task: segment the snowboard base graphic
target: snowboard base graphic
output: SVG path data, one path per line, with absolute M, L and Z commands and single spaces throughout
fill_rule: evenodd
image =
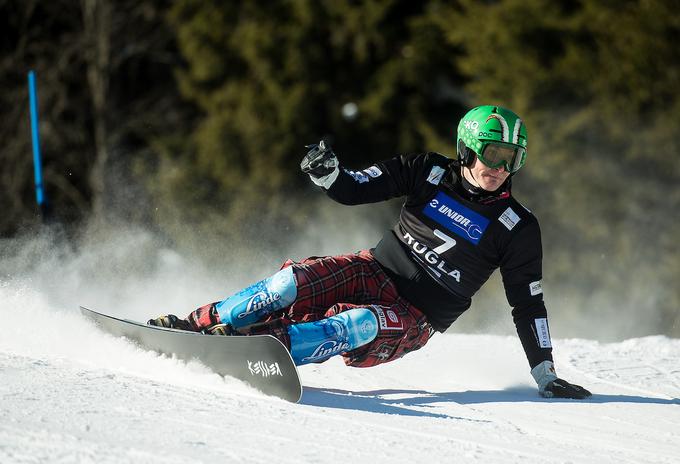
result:
M 302 394 L 302 388 L 296 367 L 287 349 L 278 339 L 269 335 L 241 336 L 228 336 L 210 335 L 152 326 L 103 314 L 81 306 L 81 313 L 109 334 L 128 338 L 144 348 L 168 355 L 173 355 L 185 361 L 197 360 L 219 374 L 232 377 L 247 383 L 265 394 L 279 397 L 290 402 L 298 402 Z

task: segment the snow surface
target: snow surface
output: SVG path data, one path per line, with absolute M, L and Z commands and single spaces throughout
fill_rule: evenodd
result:
M 4 281 L 0 289 L 0 463 L 212 463 L 221 462 L 302 463 L 410 463 L 463 462 L 486 463 L 679 463 L 680 455 L 680 340 L 654 336 L 607 344 L 586 340 L 554 340 L 558 375 L 589 388 L 595 395 L 588 401 L 550 400 L 538 397 L 517 337 L 451 334 L 436 335 L 425 348 L 391 364 L 369 369 L 347 368 L 337 357 L 321 365 L 303 366 L 300 370 L 305 392 L 299 405 L 264 396 L 236 380 L 220 377 L 196 362 L 186 363 L 144 351 L 124 340 L 105 335 L 77 314 L 77 308 L 61 309 L 43 292 Z

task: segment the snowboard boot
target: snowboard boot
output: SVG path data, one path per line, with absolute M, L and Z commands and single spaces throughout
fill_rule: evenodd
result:
M 189 331 L 194 331 L 193 327 L 187 320 L 181 319 L 174 315 L 171 314 L 163 316 L 160 316 L 154 319 L 147 320 L 147 325 L 159 327 L 175 329 Z

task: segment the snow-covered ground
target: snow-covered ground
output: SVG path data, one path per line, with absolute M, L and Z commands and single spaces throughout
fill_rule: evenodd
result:
M 526 360 L 516 337 L 452 334 L 436 335 L 425 348 L 391 364 L 363 370 L 344 367 L 340 359 L 300 368 L 305 393 L 299 405 L 264 396 L 233 379 L 220 377 L 197 363 L 187 364 L 138 349 L 126 341 L 103 334 L 78 315 L 76 307 L 66 308 L 49 300 L 45 292 L 8 282 L 0 282 L 0 463 L 184 463 L 199 462 L 382 463 L 495 462 L 596 463 L 679 463 L 680 455 L 680 340 L 654 336 L 607 344 L 586 340 L 554 340 L 558 375 L 589 388 L 595 396 L 586 401 L 540 399 L 528 371 Z

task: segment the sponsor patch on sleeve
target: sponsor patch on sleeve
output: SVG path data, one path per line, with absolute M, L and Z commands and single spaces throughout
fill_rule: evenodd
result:
M 434 185 L 438 185 L 441 182 L 445 169 L 439 166 L 433 166 L 427 179 L 427 183 L 428 182 Z
M 396 312 L 390 309 L 384 310 L 377 306 L 371 306 L 375 311 L 378 318 L 379 325 L 381 330 L 403 330 L 403 322 L 399 316 Z
M 508 230 L 512 230 L 516 224 L 520 221 L 520 218 L 509 206 L 502 214 L 499 218 L 499 220 Z
M 379 177 L 382 173 L 382 171 L 376 166 L 372 166 L 362 171 L 372 178 L 376 178 Z
M 542 283 L 539 279 L 539 281 L 532 282 L 529 284 L 529 288 L 531 296 L 535 296 L 539 294 L 543 293 L 542 287 Z
M 552 348 L 551 343 L 550 335 L 548 325 L 547 318 L 537 318 L 535 320 L 536 334 L 538 338 L 538 341 L 540 348 Z
M 369 181 L 370 179 L 364 172 L 360 171 L 353 171 L 345 169 L 344 170 L 345 172 L 350 175 L 353 179 L 359 183 L 364 183 Z

